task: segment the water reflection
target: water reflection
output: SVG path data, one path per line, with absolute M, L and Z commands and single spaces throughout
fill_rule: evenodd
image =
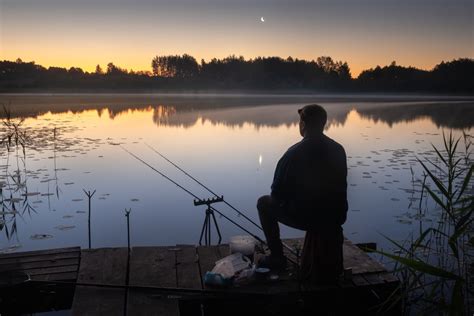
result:
M 362 117 L 392 125 L 401 122 L 408 122 L 422 118 L 428 118 L 439 127 L 462 129 L 474 127 L 474 101 L 468 98 L 458 97 L 412 97 L 350 96 L 343 97 L 333 96 L 276 96 L 258 95 L 254 96 L 242 95 L 118 95 L 61 95 L 49 96 L 27 95 L 0 95 L 0 104 L 10 105 L 14 116 L 23 118 L 40 116 L 46 113 L 58 114 L 67 112 L 80 113 L 90 110 L 96 110 L 99 117 L 105 114 L 111 119 L 133 111 L 153 112 L 152 119 L 157 125 L 189 127 L 201 119 L 216 124 L 222 124 L 233 127 L 240 127 L 247 123 L 260 127 L 268 126 L 293 125 L 298 119 L 294 108 L 309 103 L 319 103 L 327 106 L 329 125 L 344 125 L 351 110 L 355 109 Z M 0 113 L 0 118 L 5 118 L 4 114 Z
M 52 196 L 59 200 L 62 192 L 59 174 L 69 169 L 60 167 L 60 158 L 58 152 L 64 157 L 76 157 L 65 153 L 72 152 L 83 154 L 87 152 L 84 140 L 72 138 L 68 135 L 80 129 L 68 120 L 57 119 L 53 124 L 47 117 L 38 124 L 29 124 L 23 119 L 6 117 L 3 121 L 0 129 L 2 150 L 0 153 L 2 174 L 0 176 L 0 202 L 1 208 L 0 231 L 4 231 L 6 239 L 10 242 L 18 242 L 18 221 L 25 222 L 26 218 L 32 218 L 36 216 L 43 203 L 47 201 L 47 211 L 56 211 L 50 207 Z M 54 237 L 49 234 L 34 234 L 29 237 L 33 240 L 48 239 Z M 43 159 L 48 161 L 40 169 L 31 169 L 32 166 Z M 65 230 L 73 229 L 75 225 L 58 225 L 54 229 Z M 19 246 L 15 244 L 6 250 L 15 250 Z M 34 191 L 38 186 L 42 186 L 42 191 Z M 64 185 L 73 185 L 75 182 L 65 182 Z M 66 215 L 62 218 L 72 218 L 72 215 Z
M 391 126 L 399 122 L 411 122 L 423 118 L 428 118 L 439 128 L 467 129 L 474 126 L 474 103 L 470 102 L 450 102 L 446 103 L 434 103 L 386 105 L 381 107 L 374 107 L 367 109 L 362 108 L 357 110 L 362 117 L 371 119 L 375 122 L 381 121 Z
M 410 122 L 422 118 L 428 118 L 439 127 L 462 129 L 474 127 L 474 103 L 470 102 L 464 103 L 450 103 L 396 104 L 360 104 L 351 106 L 347 104 L 333 103 L 321 103 L 327 108 L 328 116 L 328 128 L 339 125 L 344 126 L 351 111 L 356 111 L 363 117 L 373 121 L 386 123 L 390 127 L 399 122 Z M 167 115 L 166 120 L 154 121 L 158 124 L 188 127 L 193 125 L 199 120 L 208 121 L 214 124 L 222 124 L 233 127 L 241 127 L 245 124 L 251 124 L 258 128 L 263 127 L 275 127 L 283 125 L 289 126 L 298 123 L 298 116 L 295 111 L 302 104 L 292 104 L 294 105 L 267 106 L 251 107 L 243 109 L 239 108 L 221 109 L 207 109 L 184 111 L 177 111 L 173 106 L 168 112 L 174 112 L 172 116 Z M 162 105 L 158 109 L 162 111 Z

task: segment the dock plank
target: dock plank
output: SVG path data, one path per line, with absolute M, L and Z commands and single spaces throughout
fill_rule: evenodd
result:
M 222 244 L 217 246 L 218 252 L 220 256 L 220 258 L 223 258 L 229 255 L 230 255 L 230 248 L 228 244 Z
M 139 285 L 163 287 L 177 287 L 176 272 L 176 261 L 174 252 L 169 249 L 174 249 L 174 247 L 133 247 L 131 252 L 130 265 L 130 285 Z
M 69 272 L 75 272 L 77 275 L 77 270 L 78 266 L 76 265 L 69 265 L 71 266 L 53 267 L 48 267 L 39 269 L 23 270 L 26 273 L 30 275 L 31 279 L 35 279 L 36 276 L 41 275 L 51 275 L 64 273 Z
M 79 252 L 81 251 L 80 247 L 70 247 L 66 248 L 59 248 L 43 250 L 30 251 L 26 252 L 16 252 L 5 254 L 0 254 L 0 260 L 2 260 L 8 258 L 18 258 L 34 256 L 43 255 L 48 255 L 62 253 L 75 252 Z
M 81 254 L 81 262 L 77 280 L 79 282 L 101 284 L 125 285 L 126 277 L 127 256 L 128 252 L 126 248 L 100 248 L 102 249 L 83 250 Z M 72 307 L 72 315 L 114 315 L 123 314 L 125 289 L 116 289 L 85 286 L 77 286 L 75 292 Z
M 76 267 L 76 271 L 79 264 L 79 257 L 73 258 L 58 260 L 48 260 L 28 262 L 19 262 L 15 264 L 0 264 L 0 272 L 13 271 L 20 270 L 18 269 L 24 270 L 28 270 L 41 269 L 55 267 L 70 266 L 72 265 Z
M 15 265 L 24 263 L 28 263 L 46 261 L 57 261 L 69 259 L 75 259 L 73 258 L 80 259 L 80 251 L 79 247 L 77 251 L 60 253 L 48 254 L 41 254 L 26 256 L 15 257 L 11 257 L 3 258 L 0 255 L 0 269 L 5 265 L 11 265 L 11 264 Z
M 175 247 L 132 247 L 130 262 L 130 270 L 129 285 L 139 285 L 159 287 L 177 287 L 176 255 L 174 251 Z M 151 292 L 132 289 L 128 293 L 127 311 L 129 315 L 179 315 L 179 309 L 178 300 L 170 299 L 160 295 L 155 295 Z
M 379 273 L 368 273 L 360 275 L 371 285 L 374 286 L 381 285 L 385 284 L 384 280 L 380 277 Z
M 349 241 L 345 241 L 343 249 L 344 257 L 344 268 L 352 268 L 352 274 L 358 274 L 380 272 L 386 271 L 385 267 L 373 259 L 368 255 L 356 246 Z
M 70 247 L 68 248 L 63 248 L 5 254 L 0 255 L 0 273 L 6 273 L 21 272 L 29 275 L 32 280 L 68 281 L 76 279 L 79 266 L 80 247 Z
M 201 279 L 200 275 L 198 262 L 196 248 L 193 246 L 188 246 L 184 247 L 180 246 L 180 251 L 177 252 L 176 262 L 177 274 L 177 284 L 178 288 L 201 289 Z
M 33 280 L 42 281 L 64 281 L 75 282 L 78 274 L 77 271 L 73 271 L 75 272 L 65 272 L 50 274 L 36 275 L 30 278 Z
M 215 264 L 215 262 L 222 258 L 222 256 L 220 251 L 218 247 L 200 246 L 198 246 L 197 249 L 199 264 L 201 275 L 202 280 L 204 279 L 204 275 L 205 275 L 207 271 L 211 271 L 213 268 Z M 204 284 L 204 282 L 201 283 Z

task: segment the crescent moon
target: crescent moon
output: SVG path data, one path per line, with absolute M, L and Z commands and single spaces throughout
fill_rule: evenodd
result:
M 261 22 L 265 22 L 264 17 L 262 17 L 260 18 Z

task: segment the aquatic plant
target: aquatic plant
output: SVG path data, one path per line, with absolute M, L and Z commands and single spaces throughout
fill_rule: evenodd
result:
M 35 194 L 29 193 L 27 187 L 26 151 L 27 145 L 31 140 L 25 128 L 23 128 L 24 119 L 14 119 L 9 108 L 3 105 L 4 117 L 2 121 L 2 127 L 0 131 L 0 147 L 6 148 L 5 155 L 6 162 L 3 166 L 6 173 L 2 177 L 7 181 L 0 184 L 1 206 L 2 209 L 1 214 L 2 218 L 0 224 L 0 230 L 4 230 L 7 238 L 9 240 L 16 236 L 17 228 L 17 215 L 21 216 L 25 211 L 29 214 L 36 211 L 29 202 L 28 197 Z M 11 152 L 15 153 L 16 163 L 16 169 L 13 173 L 9 173 L 10 157 Z M 4 186 L 9 192 L 9 197 L 4 198 Z M 22 201 L 22 213 L 19 213 L 17 206 Z
M 405 313 L 430 314 L 435 312 L 440 314 L 457 315 L 470 315 L 469 297 L 473 295 L 470 283 L 469 267 L 473 257 L 473 240 L 472 236 L 474 203 L 472 176 L 474 166 L 470 157 L 472 141 L 472 136 L 463 133 L 465 147 L 462 153 L 458 148 L 461 137 L 455 140 L 451 131 L 447 137 L 443 132 L 444 148 L 441 150 L 432 145 L 437 159 L 417 159 L 423 170 L 424 174 L 421 195 L 421 199 L 425 195 L 433 201 L 433 209 L 427 210 L 437 215 L 437 221 L 426 229 L 420 229 L 418 237 L 402 242 L 398 242 L 390 238 L 386 237 L 395 247 L 394 254 L 383 251 L 377 251 L 395 262 L 395 270 L 401 281 L 400 286 L 394 294 L 380 306 L 380 310 L 393 308 L 396 304 L 401 304 Z M 422 204 L 420 200 L 419 208 L 421 213 Z
M 16 235 L 17 229 L 17 215 L 21 217 L 25 214 L 31 215 L 37 212 L 36 208 L 30 203 L 30 197 L 35 196 L 42 196 L 40 192 L 32 192 L 28 190 L 28 178 L 31 174 L 36 175 L 33 171 L 27 170 L 27 151 L 37 151 L 43 147 L 47 146 L 51 141 L 55 144 L 57 136 L 56 127 L 53 131 L 53 137 L 50 137 L 49 131 L 31 129 L 24 125 L 25 119 L 14 117 L 9 107 L 3 105 L 3 117 L 0 128 L 0 148 L 5 149 L 0 152 L 0 157 L 5 158 L 5 163 L 0 167 L 4 169 L 4 174 L 0 176 L 5 181 L 0 182 L 0 200 L 1 210 L 0 231 L 4 229 L 7 239 L 10 240 Z M 57 183 L 57 177 L 55 171 L 55 178 Z M 48 196 L 48 205 L 49 203 L 49 194 Z M 38 200 L 34 202 L 38 204 Z

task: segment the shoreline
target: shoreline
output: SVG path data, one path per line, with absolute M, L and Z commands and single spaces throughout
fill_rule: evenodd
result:
M 45 91 L 41 92 L 0 92 L 0 102 L 5 98 L 11 97 L 15 98 L 22 97 L 51 97 L 55 98 L 68 97 L 80 97 L 102 99 L 109 97 L 133 98 L 134 97 L 143 99 L 150 98 L 199 98 L 197 99 L 218 98 L 227 99 L 238 98 L 251 99 L 249 98 L 262 99 L 268 98 L 283 99 L 316 99 L 320 102 L 360 101 L 373 102 L 394 102 L 401 101 L 405 102 L 418 101 L 474 101 L 474 95 L 458 94 L 411 93 L 309 93 L 305 93 L 260 91 L 206 91 L 186 91 L 178 92 L 174 91 L 152 92 L 131 92 L 127 91 L 109 92 L 49 92 Z

